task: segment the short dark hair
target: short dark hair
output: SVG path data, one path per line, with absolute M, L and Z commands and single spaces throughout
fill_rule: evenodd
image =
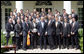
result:
M 62 9 L 65 10 L 66 12 L 66 9 Z

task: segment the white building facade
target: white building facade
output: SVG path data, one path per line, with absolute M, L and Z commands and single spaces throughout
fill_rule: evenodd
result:
M 66 12 L 69 14 L 71 13 L 71 9 L 74 9 L 76 14 L 77 13 L 79 17 L 80 28 L 82 26 L 82 23 L 83 23 L 82 21 L 83 21 L 83 4 L 81 4 L 81 2 L 78 1 L 50 1 L 51 3 L 50 5 L 45 5 L 46 1 L 40 1 L 38 2 L 38 1 L 10 1 L 11 5 L 3 5 L 1 6 L 1 28 L 3 32 L 5 30 L 5 24 L 6 24 L 7 18 L 9 15 L 10 14 L 10 11 L 13 11 L 14 9 L 17 8 L 17 11 L 20 11 L 20 9 L 23 9 L 24 12 L 24 14 L 26 10 L 29 9 L 30 12 L 32 12 L 35 7 L 40 12 L 41 8 L 44 8 L 46 12 L 49 7 L 55 15 L 55 9 L 56 9 L 61 12 L 60 13 L 62 14 L 62 9 L 66 9 Z M 38 4 L 41 3 L 42 5 L 36 5 Z M 44 3 L 43 5 L 42 2 Z M 83 1 L 82 1 L 83 2 Z M 79 3 L 79 4 L 78 4 Z

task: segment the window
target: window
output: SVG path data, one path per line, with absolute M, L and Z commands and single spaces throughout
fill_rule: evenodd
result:
M 6 24 L 9 16 L 10 16 L 11 8 L 5 8 L 5 22 Z
M 83 1 L 78 1 L 77 5 L 83 5 Z
M 48 9 L 50 9 L 52 12 L 52 8 L 48 8 L 44 8 L 45 11 L 48 15 Z M 40 13 L 41 12 L 41 8 L 36 8 L 36 10 Z
M 36 10 L 40 13 L 41 12 L 41 8 L 36 8 Z
M 79 18 L 78 19 L 80 27 L 83 27 L 83 8 L 78 8 L 78 12 Z
M 50 9 L 52 13 L 52 8 L 45 8 L 45 11 L 48 15 L 48 9 Z
M 11 3 L 11 1 L 1 1 L 1 5 L 9 6 L 13 5 Z

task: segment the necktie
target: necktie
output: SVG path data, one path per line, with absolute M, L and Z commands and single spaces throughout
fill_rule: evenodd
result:
M 65 26 L 66 28 L 66 24 L 65 22 Z
M 50 22 L 50 20 L 48 23 L 49 26 Z

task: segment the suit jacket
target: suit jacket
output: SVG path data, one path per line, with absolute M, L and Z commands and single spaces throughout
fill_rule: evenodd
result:
M 13 25 L 9 23 L 7 23 L 5 29 L 6 27 L 7 36 L 5 37 L 9 37 L 10 35 L 10 33 L 13 29 Z M 12 26 L 11 27 L 11 25 L 12 25 Z
M 51 21 L 49 25 L 48 24 L 47 22 L 46 32 L 47 30 L 47 35 L 52 35 L 53 33 L 54 28 L 53 30 L 53 28 L 54 24 L 52 20 Z M 48 22 L 49 22 L 49 21 L 48 20 Z
M 19 34 L 22 32 L 22 25 L 20 23 L 19 25 L 17 24 L 15 25 L 16 37 L 19 37 L 20 35 Z M 20 25 L 20 26 L 19 26 Z
M 71 32 L 74 32 L 76 36 L 77 33 L 78 34 L 79 25 L 78 22 L 79 21 L 75 22 L 74 27 L 72 22 L 71 27 L 72 25 L 71 29 Z
M 63 32 L 62 30 L 63 36 L 68 36 L 69 33 L 70 35 L 70 24 L 68 23 L 66 23 L 66 28 L 64 23 L 63 25 L 63 30 L 62 28 Z
M 40 32 L 40 36 L 41 36 L 45 35 L 46 27 L 46 23 L 44 21 L 44 28 L 42 28 L 42 26 L 41 21 L 40 21 L 37 26 L 38 32 L 39 34 Z
M 23 22 L 22 26 L 23 24 L 22 28 L 23 26 L 23 36 L 27 36 L 28 32 L 30 28 L 30 26 L 28 22 L 26 25 L 26 22 Z M 28 27 L 27 25 L 28 23 Z
M 58 20 L 57 28 L 55 24 L 56 22 L 55 20 L 54 22 L 54 31 L 56 35 L 60 35 L 61 32 L 62 34 L 62 25 Z
M 36 22 L 35 24 L 36 26 L 34 27 L 33 21 L 32 23 L 31 21 L 30 27 L 31 31 L 35 28 L 37 29 L 37 24 Z

